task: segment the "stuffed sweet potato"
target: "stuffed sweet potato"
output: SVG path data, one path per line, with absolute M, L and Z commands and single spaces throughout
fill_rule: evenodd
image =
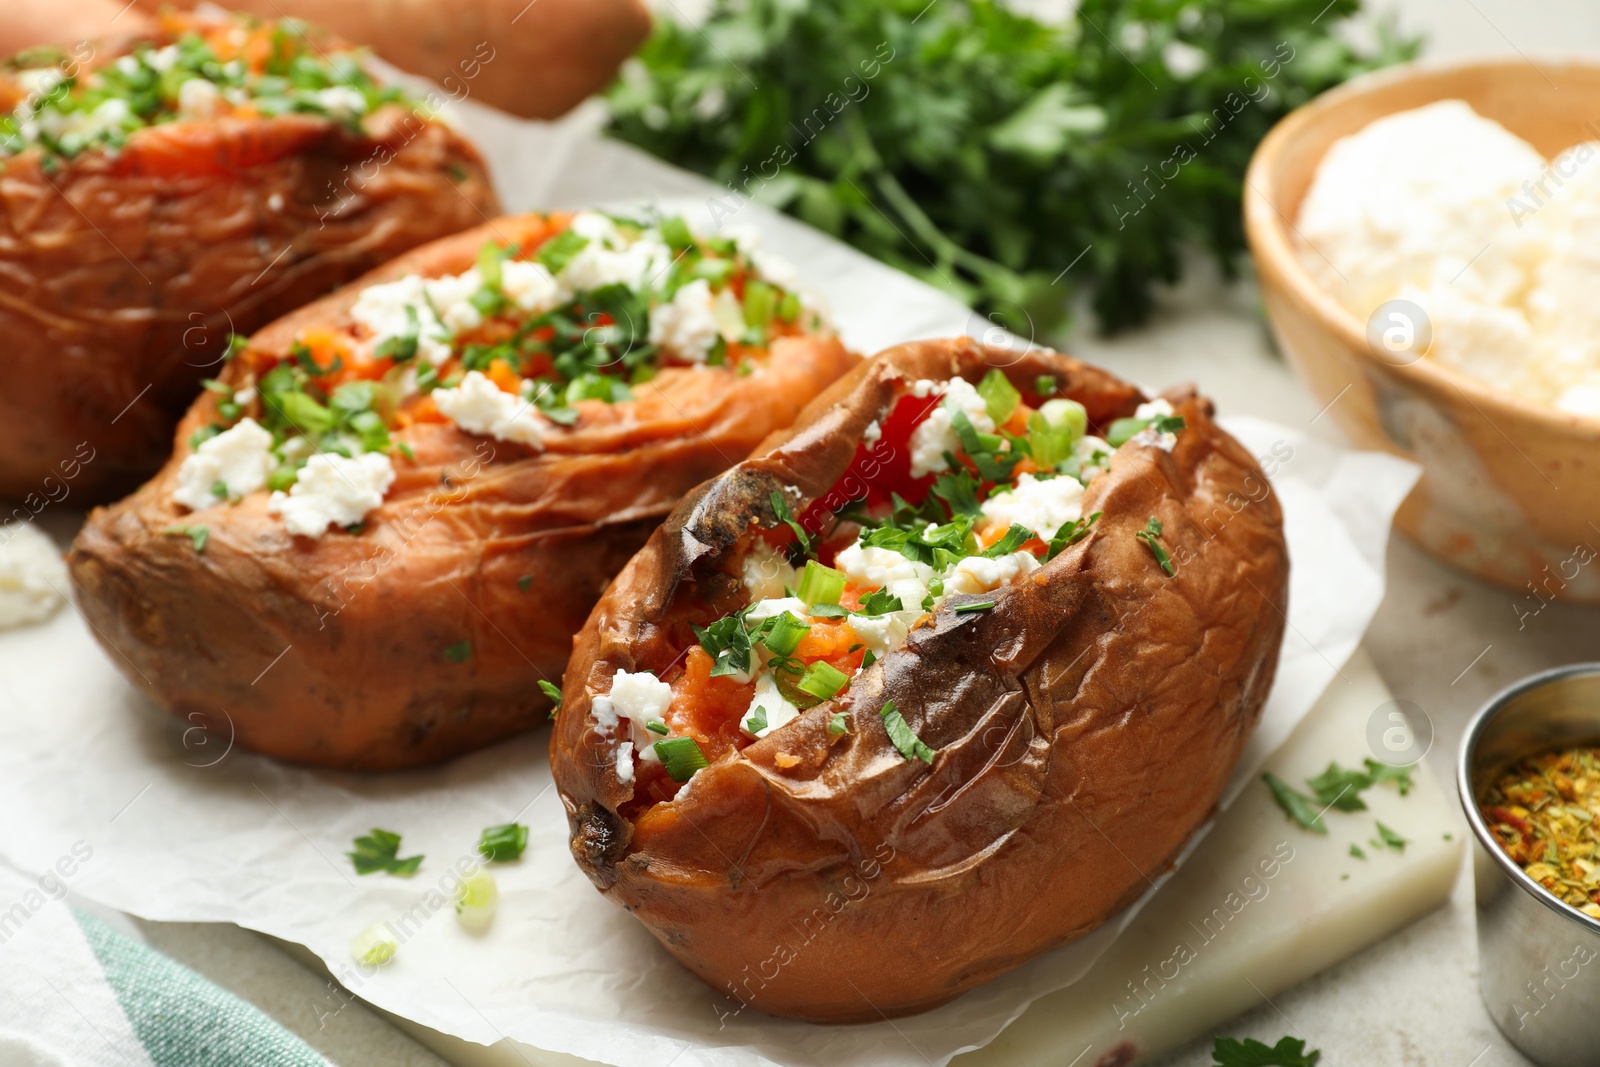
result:
M 1052 352 L 1011 353 L 964 340 L 914 343 L 885 351 L 837 384 L 753 456 L 690 494 L 603 596 L 574 647 L 551 751 L 555 780 L 569 815 L 572 852 L 595 886 L 646 924 L 668 950 L 716 990 L 767 1012 L 821 1021 L 866 1020 L 927 1009 L 1093 929 L 1142 893 L 1207 817 L 1257 719 L 1273 678 L 1285 619 L 1288 562 L 1278 506 L 1252 456 L 1212 422 L 1210 403 L 1187 391 L 1152 400 L 1107 374 Z
M 418 245 L 479 223 L 496 213 L 496 201 L 477 150 L 400 90 L 383 86 L 361 69 L 359 54 L 298 24 L 170 15 L 155 35 L 80 43 L 68 49 L 33 49 L 0 63 L 0 330 L 6 337 L 6 388 L 0 391 L 0 497 L 61 499 L 61 488 L 88 502 L 125 493 L 154 472 L 167 457 L 174 426 L 226 349 L 230 332 L 247 333 Z
M 696 238 L 679 218 L 640 222 L 586 214 L 506 218 L 421 248 L 252 336 L 180 424 L 174 458 L 130 499 L 92 513 L 69 557 L 79 605 L 127 678 L 175 713 L 228 719 L 238 744 L 276 757 L 333 767 L 391 769 L 438 761 L 545 721 L 574 636 L 603 587 L 687 490 L 735 462 L 856 362 L 792 288 L 777 264 L 745 242 Z

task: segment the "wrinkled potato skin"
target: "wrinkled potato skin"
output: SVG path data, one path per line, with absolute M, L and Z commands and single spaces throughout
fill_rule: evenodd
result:
M 697 578 L 751 521 L 774 524 L 766 496 L 780 484 L 801 489 L 796 514 L 840 477 L 865 426 L 885 409 L 895 378 L 981 377 L 988 363 L 1004 367 L 1018 387 L 1051 372 L 1099 423 L 1133 412 L 1138 391 L 1067 357 L 1033 351 L 1023 358 L 965 340 L 901 345 L 864 364 L 750 459 L 689 496 L 602 597 L 574 649 L 551 753 L 556 782 L 568 811 L 574 856 L 599 889 L 646 924 L 668 950 L 711 987 L 761 1011 L 825 1022 L 869 1020 L 928 1009 L 1089 931 L 1135 899 L 1170 863 L 1211 810 L 1260 714 L 1273 678 L 1286 615 L 1288 563 L 1279 507 L 1253 457 L 1212 422 L 1210 403 L 1191 394 L 1169 394 L 1188 424 L 1173 452 L 1127 445 L 1087 491 L 1083 512 L 1104 511 L 1091 534 L 1022 583 L 998 592 L 993 610 L 962 616 L 947 611 L 858 677 L 844 695 L 808 711 L 783 730 L 696 774 L 686 795 L 645 813 L 646 833 L 615 813 L 632 793 L 615 775 L 612 743 L 592 731 L 591 704 L 618 669 L 662 669 L 675 653 L 669 633 L 675 599 L 697 597 Z M 932 767 L 897 754 L 877 712 L 889 698 L 936 754 Z M 1152 515 L 1162 518 L 1178 575 L 1168 579 L 1135 535 Z M 852 710 L 850 733 L 830 738 L 826 723 L 837 710 Z M 1251 501 L 1235 513 L 1223 503 L 1230 493 Z M 780 751 L 800 759 L 789 771 L 775 764 Z
M 230 331 L 247 334 L 415 246 L 481 223 L 499 211 L 481 156 L 460 134 L 395 105 L 372 114 L 361 136 L 318 116 L 172 123 L 137 131 L 117 156 L 92 148 L 48 171 L 37 149 L 0 162 L 0 334 L 6 337 L 6 387 L 0 391 L 0 498 L 24 499 L 65 478 L 72 457 L 93 456 L 66 480 L 72 497 L 86 504 L 112 499 L 139 485 L 166 461 L 176 421 L 194 400 L 201 378 L 215 375 Z M 131 50 L 126 40 L 96 42 L 91 67 Z M 0 76 L 0 105 L 14 105 L 19 90 Z
M 216 418 L 213 396 L 203 395 L 177 429 L 175 455 L 155 478 L 127 500 L 93 512 L 68 557 L 79 604 L 113 661 L 137 688 L 177 715 L 227 713 L 240 746 L 287 760 L 338 768 L 389 770 L 437 762 L 540 724 L 551 709 L 535 682 L 559 680 L 576 634 L 601 590 L 685 492 L 733 463 L 792 416 L 795 399 L 812 397 L 858 362 L 831 336 L 778 340 L 769 369 L 743 379 L 727 369 L 667 369 L 623 404 L 583 402 L 581 423 L 547 435 L 545 452 L 465 433 L 450 424 L 418 424 L 393 434 L 414 449 L 416 463 L 395 457 L 396 483 L 357 535 L 333 529 L 317 540 L 293 537 L 267 508 L 266 493 L 193 513 L 170 502 L 192 431 Z M 284 354 L 305 327 L 345 324 L 360 287 L 411 273 L 436 275 L 466 270 L 488 238 L 522 243 L 543 230 L 530 218 L 513 216 L 424 247 L 262 330 L 223 376 L 236 389 L 253 380 L 254 352 Z M 204 523 L 210 534 L 203 553 L 165 529 Z M 454 664 L 444 651 L 469 639 L 471 659 Z

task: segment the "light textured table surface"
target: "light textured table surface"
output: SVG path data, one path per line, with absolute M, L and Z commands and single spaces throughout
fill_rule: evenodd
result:
M 1273 1041 L 1287 1032 L 1324 1051 L 1324 1063 L 1421 1067 L 1501 1067 L 1528 1063 L 1498 1035 L 1478 999 L 1471 885 L 1465 869 L 1450 905 L 1399 935 L 1236 1020 L 1225 1032 Z M 1453 776 L 1453 756 L 1468 717 L 1495 690 L 1536 669 L 1600 656 L 1600 611 L 1553 607 L 1519 621 L 1520 597 L 1458 575 L 1397 538 L 1389 547 L 1389 593 L 1368 637 L 1368 646 L 1395 696 L 1418 703 L 1434 724 L 1435 742 L 1429 757 L 1440 776 Z M 1226 291 L 1203 275 L 1169 297 L 1152 327 L 1108 342 L 1084 336 L 1073 349 L 1152 386 L 1191 379 L 1202 383 L 1224 413 L 1248 413 L 1307 426 L 1318 416 L 1315 406 L 1273 354 L 1249 284 Z M 149 942 L 259 1006 L 343 1067 L 438 1067 L 442 1061 L 259 937 L 233 926 L 136 923 Z M 1393 5 L 1405 29 L 1427 33 L 1432 56 L 1600 51 L 1600 5 L 1590 0 L 1401 0 Z M 1160 1061 L 1168 1067 L 1204 1067 L 1211 1062 L 1207 1040 Z

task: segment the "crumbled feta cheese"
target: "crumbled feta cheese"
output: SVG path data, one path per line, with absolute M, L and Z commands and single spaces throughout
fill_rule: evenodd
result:
M 366 110 L 366 99 L 360 91 L 350 86 L 332 86 L 315 92 L 314 98 L 318 106 L 331 114 L 342 117 L 355 117 L 364 114 Z
M 0 527 L 0 630 L 43 622 L 56 612 L 65 599 L 68 582 L 68 574 L 60 552 L 45 534 L 32 524 L 13 521 Z
M 961 440 L 952 425 L 955 412 L 964 412 L 977 432 L 992 433 L 995 427 L 987 411 L 987 405 L 974 386 L 961 377 L 942 383 L 919 381 L 913 386 L 913 396 L 942 395 L 943 399 L 914 430 L 910 443 L 912 478 L 950 469 L 944 453 L 960 454 Z M 920 391 L 925 386 L 932 387 L 925 391 Z
M 178 484 L 172 495 L 173 502 L 193 510 L 202 510 L 226 500 L 235 500 L 263 486 L 277 463 L 272 453 L 273 439 L 271 433 L 247 416 L 232 427 L 202 442 L 181 464 L 177 478 Z M 218 487 L 225 491 L 220 495 L 215 491 Z
M 387 454 L 372 452 L 351 458 L 329 453 L 319 453 L 309 458 L 288 493 L 277 491 L 273 493 L 268 508 L 269 512 L 282 515 L 289 532 L 301 536 L 318 538 L 331 526 L 348 526 L 358 522 L 380 505 L 395 476 L 390 458 Z
M 233 397 L 234 402 L 242 406 L 252 403 L 255 399 L 257 395 L 257 388 L 253 385 L 248 385 L 234 392 Z
M 859 640 L 879 657 L 899 648 L 905 644 L 910 628 L 922 614 L 920 604 L 907 610 L 874 617 L 851 615 L 848 624 Z
M 438 310 L 438 319 L 452 335 L 477 328 L 482 322 L 482 313 L 471 302 L 471 297 L 484 287 L 480 272 L 474 267 L 460 274 L 446 275 L 426 281 L 423 287 L 431 306 Z
M 991 591 L 1041 567 L 1036 556 L 1027 551 L 1019 551 L 994 559 L 978 556 L 970 556 L 961 560 L 945 575 L 944 590 L 946 596 L 955 593 L 971 594 Z
M 933 569 L 927 565 L 907 558 L 889 549 L 875 546 L 863 547 L 857 542 L 839 551 L 834 564 L 859 586 L 884 589 L 891 595 L 898 597 L 906 610 L 919 610 L 929 594 L 928 587 L 935 575 Z
M 372 333 L 379 344 L 390 338 L 407 336 L 415 328 L 418 335 L 418 356 L 436 367 L 451 357 L 450 332 L 432 311 L 425 297 L 424 280 L 416 275 L 407 275 L 396 281 L 369 286 L 361 290 L 351 310 L 352 319 Z M 409 309 L 415 314 L 415 327 Z
M 469 433 L 491 436 L 499 440 L 512 441 L 542 450 L 545 421 L 531 402 L 502 390 L 480 371 L 468 371 L 458 387 L 435 390 L 432 395 L 439 411 Z
M 125 55 L 117 58 L 113 65 L 118 72 L 126 77 L 136 77 L 140 74 L 141 65 L 138 59 L 132 55 Z
M 627 719 L 640 731 L 647 731 L 647 723 L 662 720 L 672 698 L 671 687 L 649 671 L 630 672 L 619 669 L 613 677 L 611 689 L 608 697 L 610 705 L 619 719 Z
M 782 694 L 772 673 L 763 672 L 758 676 L 754 693 L 747 711 L 741 719 L 741 727 L 745 733 L 757 738 L 763 738 L 798 717 L 801 711 Z M 758 730 L 752 729 L 751 718 L 759 708 L 764 710 L 766 726 Z
M 561 271 L 560 279 L 568 289 L 575 291 L 592 290 L 619 283 L 641 291 L 651 288 L 672 262 L 673 256 L 670 249 L 658 236 L 648 233 L 630 241 L 609 218 L 594 212 L 580 212 L 569 225 L 572 230 L 589 241 Z
M 866 428 L 863 434 L 863 441 L 868 451 L 873 451 L 882 437 L 882 428 L 879 420 L 873 420 Z
M 178 95 L 178 111 L 184 117 L 190 119 L 211 119 L 218 113 L 222 100 L 218 87 L 204 78 L 190 78 L 180 85 Z
M 1086 485 L 1093 477 L 1108 470 L 1111 457 L 1116 450 L 1105 440 L 1091 435 L 1087 435 L 1074 443 L 1074 457 L 1078 463 L 1078 479 Z
M 993 522 L 1009 525 L 1018 523 L 1047 540 L 1063 525 L 1080 518 L 1084 487 L 1075 478 L 1061 477 L 1039 480 L 1027 472 L 1018 477 L 1013 488 L 992 494 L 980 507 L 982 514 Z
M 656 736 L 647 728 L 650 722 L 664 722 L 664 715 L 671 702 L 672 694 L 670 686 L 648 671 L 631 672 L 619 668 L 613 677 L 610 694 L 596 697 L 591 701 L 591 716 L 602 732 L 612 733 L 620 723 L 626 722 L 625 738 L 619 746 L 618 759 L 619 777 L 624 760 L 620 751 L 625 747 L 628 753 L 627 765 L 630 778 L 632 770 L 632 755 L 636 751 L 642 762 L 659 762 L 653 743 Z
M 798 584 L 798 574 L 784 554 L 771 547 L 765 540 L 756 539 L 746 554 L 741 565 L 741 577 L 743 585 L 754 600 L 782 597 L 786 587 L 792 588 Z
M 508 260 L 501 264 L 502 289 L 506 297 L 524 311 L 539 313 L 550 310 L 563 302 L 560 285 L 546 267 L 538 263 L 520 260 Z
M 699 279 L 679 288 L 671 301 L 653 308 L 650 313 L 649 343 L 662 347 L 680 359 L 693 363 L 706 363 L 711 350 L 721 335 L 718 320 L 713 308 L 713 295 L 707 280 Z
M 1177 439 L 1176 433 L 1170 430 L 1158 430 L 1153 426 L 1147 426 L 1132 439 L 1136 445 L 1159 448 L 1169 452 L 1175 447 Z M 1154 419 L 1173 416 L 1175 412 L 1170 402 L 1164 399 L 1159 398 L 1139 405 L 1134 416 L 1139 419 Z
M 64 73 L 58 68 L 33 68 L 17 72 L 14 77 L 24 92 L 34 97 L 43 97 L 64 80 Z
M 808 616 L 808 605 L 803 601 L 795 597 L 781 597 L 772 599 L 764 599 L 755 603 L 746 614 L 747 621 L 756 622 L 787 612 L 802 620 Z
M 615 768 L 618 779 L 624 784 L 631 783 L 634 773 L 633 759 L 634 745 L 632 741 L 625 741 L 617 746 L 615 758 Z
M 158 73 L 167 73 L 175 66 L 179 58 L 179 48 L 175 45 L 168 45 L 161 48 L 146 51 L 143 56 L 145 64 Z
M 1175 411 L 1171 403 L 1163 398 L 1158 398 L 1139 404 L 1134 417 L 1138 419 L 1148 419 L 1160 417 L 1170 417 L 1174 415 Z

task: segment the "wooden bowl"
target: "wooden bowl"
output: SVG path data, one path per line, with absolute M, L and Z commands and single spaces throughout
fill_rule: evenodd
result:
M 1381 117 L 1444 99 L 1460 99 L 1529 142 L 1548 158 L 1581 141 L 1600 140 L 1600 59 L 1504 59 L 1413 63 L 1369 75 L 1327 93 L 1282 120 L 1257 148 L 1246 178 L 1244 217 L 1271 328 L 1291 363 L 1334 420 L 1360 447 L 1385 450 L 1422 464 L 1424 475 L 1399 512 L 1397 524 L 1415 542 L 1455 567 L 1522 592 L 1529 612 L 1551 598 L 1600 603 L 1600 566 L 1589 566 L 1600 546 L 1600 422 L 1527 401 L 1424 357 L 1403 363 L 1367 342 L 1367 326 L 1319 286 L 1297 258 L 1294 223 L 1319 163 L 1332 143 Z

